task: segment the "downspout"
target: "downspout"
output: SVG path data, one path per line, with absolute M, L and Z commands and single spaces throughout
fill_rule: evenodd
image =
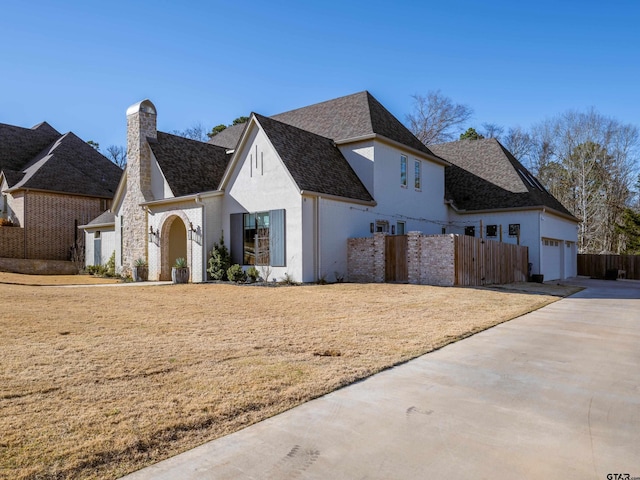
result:
M 27 259 L 27 216 L 28 212 L 27 203 L 27 199 L 29 191 L 27 188 L 24 195 L 23 218 L 24 223 L 23 230 L 23 248 L 24 254 L 23 252 L 24 259 Z
M 322 197 L 318 196 L 315 203 L 316 215 L 315 214 L 316 222 L 315 234 L 316 236 L 316 280 L 322 279 L 321 266 L 321 243 L 320 226 L 321 228 L 320 213 L 321 212 L 320 205 L 321 198 Z
M 206 234 L 206 225 L 205 204 L 201 200 L 198 194 L 195 199 L 195 204 L 201 207 L 202 211 L 201 215 L 202 227 L 202 246 L 203 251 L 202 258 L 202 280 L 203 282 L 207 280 L 207 272 L 206 268 L 207 264 Z M 193 245 L 191 251 L 193 257 Z

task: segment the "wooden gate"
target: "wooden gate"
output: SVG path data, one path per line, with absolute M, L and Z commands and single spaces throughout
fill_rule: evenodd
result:
M 398 235 L 394 236 L 385 236 L 385 282 L 389 282 L 408 283 L 407 253 L 407 235 Z

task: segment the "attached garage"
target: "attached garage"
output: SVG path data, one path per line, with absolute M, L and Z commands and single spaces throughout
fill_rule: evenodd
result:
M 562 279 L 563 262 L 562 247 L 564 247 L 564 242 L 558 240 L 543 238 L 542 241 L 542 272 L 545 281 L 550 280 Z

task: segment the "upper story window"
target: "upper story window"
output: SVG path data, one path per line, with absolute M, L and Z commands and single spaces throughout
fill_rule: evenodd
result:
M 401 186 L 403 187 L 407 187 L 408 182 L 407 181 L 407 158 L 405 155 L 401 155 L 400 162 L 400 174 Z
M 416 190 L 420 190 L 421 188 L 421 164 L 420 160 L 415 160 L 414 167 L 414 186 Z

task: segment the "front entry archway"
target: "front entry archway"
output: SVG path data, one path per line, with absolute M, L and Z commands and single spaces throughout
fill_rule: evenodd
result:
M 183 219 L 176 215 L 173 215 L 167 218 L 162 228 L 161 238 L 163 238 L 162 247 L 161 269 L 160 280 L 171 280 L 171 269 L 177 258 L 184 258 L 189 261 L 187 238 L 187 230 Z

